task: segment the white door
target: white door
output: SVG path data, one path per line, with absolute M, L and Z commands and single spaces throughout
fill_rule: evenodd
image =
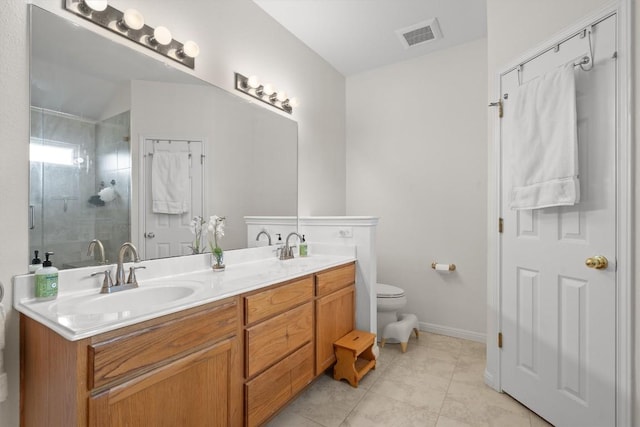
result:
M 194 216 L 203 215 L 203 146 L 202 141 L 170 140 L 146 139 L 144 144 L 145 150 L 144 174 L 145 202 L 145 223 L 144 227 L 145 247 L 145 258 L 150 259 L 181 255 L 187 255 L 192 253 L 191 247 L 194 237 L 190 229 L 190 222 Z M 190 164 L 190 197 L 191 205 L 188 212 L 181 214 L 161 214 L 153 212 L 152 206 L 151 176 L 153 153 L 162 152 L 184 152 L 189 154 Z
M 502 389 L 556 426 L 615 426 L 616 348 L 616 102 L 616 17 L 612 16 L 593 27 L 594 68 L 588 72 L 576 67 L 580 201 L 576 206 L 515 211 L 508 208 L 509 177 L 503 172 L 501 180 L 501 215 L 504 220 L 504 231 L 501 238 L 501 327 L 503 338 L 501 361 Z M 589 37 L 576 37 L 525 64 L 520 74 L 520 82 L 526 82 L 554 68 L 580 58 L 589 52 Z M 518 84 L 518 70 L 502 75 L 501 94 L 513 92 Z M 597 255 L 605 256 L 610 263 L 606 269 L 587 268 L 584 260 Z M 509 120 L 509 100 L 505 99 L 502 126 Z M 502 157 L 502 171 L 509 170 Z

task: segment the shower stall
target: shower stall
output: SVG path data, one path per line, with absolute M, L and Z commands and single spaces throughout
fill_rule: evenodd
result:
M 93 239 L 100 239 L 105 247 L 105 257 L 108 262 L 115 260 L 115 253 L 120 244 L 130 239 L 130 200 L 131 164 L 129 139 L 130 129 L 130 115 L 128 111 L 97 121 L 45 109 L 31 107 L 30 167 L 29 234 L 30 260 L 37 249 L 40 253 L 40 258 L 44 259 L 44 252 L 54 252 L 52 259 L 55 266 L 61 269 L 97 265 L 100 261 L 98 254 L 87 256 L 88 243 Z

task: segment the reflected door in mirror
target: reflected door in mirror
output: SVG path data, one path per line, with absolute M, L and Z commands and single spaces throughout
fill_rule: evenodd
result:
M 203 216 L 203 141 L 185 140 L 168 140 L 146 139 L 144 143 L 145 170 L 143 183 L 145 202 L 144 207 L 145 229 L 144 258 L 149 259 L 192 254 L 194 236 L 191 230 L 191 221 L 193 216 Z

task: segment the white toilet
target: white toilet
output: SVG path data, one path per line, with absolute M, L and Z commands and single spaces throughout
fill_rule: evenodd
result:
M 402 351 L 405 352 L 408 340 L 413 330 L 418 338 L 418 322 L 417 317 L 413 314 L 398 314 L 398 311 L 406 305 L 407 299 L 403 289 L 392 285 L 376 283 L 377 301 L 377 328 L 378 338 L 383 348 L 386 342 L 395 343 L 401 343 Z

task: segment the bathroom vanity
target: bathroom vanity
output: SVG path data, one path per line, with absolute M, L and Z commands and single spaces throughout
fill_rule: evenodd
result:
M 217 426 L 240 425 L 241 411 L 238 371 L 241 367 L 240 359 L 238 297 L 233 297 L 188 310 L 77 341 L 69 341 L 25 315 L 21 315 L 21 425 L 30 426 L 212 425 Z
M 108 310 L 92 315 L 81 307 L 97 307 L 95 291 L 62 293 L 54 302 L 35 302 L 27 297 L 15 301 L 21 315 L 21 422 L 23 426 L 118 426 L 125 425 L 258 426 L 268 420 L 334 362 L 332 343 L 353 329 L 355 316 L 355 259 L 351 256 L 322 256 L 286 261 L 272 259 L 230 267 L 223 273 L 202 271 L 140 282 L 140 289 L 121 291 L 128 301 L 137 301 L 138 292 L 153 302 L 152 294 L 166 293 L 170 283 L 198 288 L 187 296 L 182 296 L 173 304 L 165 302 L 153 312 L 132 310 L 130 316 L 120 307 L 118 316 Z M 29 275 L 16 282 L 16 288 L 28 285 Z M 65 301 L 73 301 L 77 311 L 73 313 Z M 106 305 L 115 294 L 102 296 Z M 127 304 L 114 298 L 114 305 Z

